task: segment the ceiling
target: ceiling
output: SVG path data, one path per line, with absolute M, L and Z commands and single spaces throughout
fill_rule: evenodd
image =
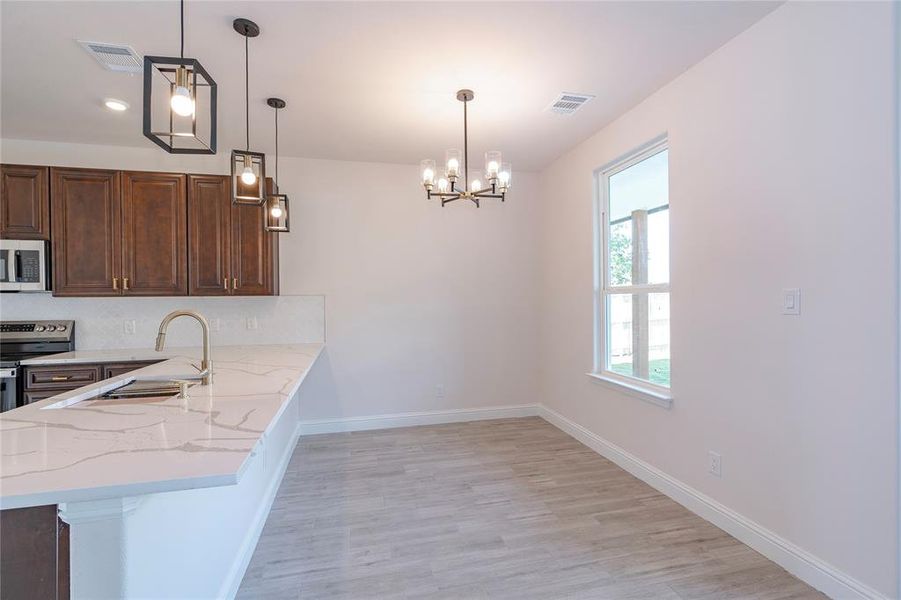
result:
M 500 149 L 516 170 L 539 170 L 774 9 L 780 2 L 558 2 L 512 3 L 209 1 L 187 1 L 185 55 L 199 59 L 219 85 L 219 152 L 244 145 L 243 39 L 230 26 L 236 16 L 257 21 L 263 33 L 250 41 L 251 79 L 251 147 L 270 153 L 273 148 L 273 116 L 264 99 L 276 95 L 289 104 L 280 116 L 280 150 L 283 155 L 346 160 L 411 163 L 430 157 L 442 161 L 445 148 L 462 146 L 462 110 L 454 91 L 465 86 L 476 91 L 470 106 L 470 151 L 479 157 L 487 149 Z M 178 3 L 174 1 L 88 1 L 42 2 L 4 0 L 0 5 L 0 125 L 5 138 L 153 147 L 141 134 L 141 76 L 106 71 L 76 43 L 75 39 L 131 45 L 139 54 L 174 55 L 178 53 Z M 590 93 L 597 97 L 572 116 L 560 116 L 545 110 L 560 92 Z M 131 110 L 117 115 L 102 107 L 104 97 L 117 97 L 130 103 Z

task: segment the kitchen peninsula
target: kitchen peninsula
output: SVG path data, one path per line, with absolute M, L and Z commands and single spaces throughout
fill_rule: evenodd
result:
M 196 373 L 200 349 L 171 349 L 165 361 L 37 402 L 0 416 L 0 509 L 58 505 L 60 517 L 71 527 L 71 593 L 73 598 L 122 597 L 230 597 L 238 587 L 298 437 L 298 389 L 321 351 L 323 343 L 294 344 L 216 347 L 213 384 L 191 386 L 187 398 L 170 397 L 134 400 L 96 399 L 98 395 L 131 380 L 179 379 Z M 123 350 L 120 357 L 115 351 L 81 351 L 47 356 L 41 364 L 71 364 L 152 358 L 152 354 Z

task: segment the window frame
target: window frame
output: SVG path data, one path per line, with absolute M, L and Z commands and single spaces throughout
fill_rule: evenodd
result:
M 594 263 L 594 354 L 592 371 L 588 375 L 598 381 L 613 386 L 620 391 L 668 408 L 672 402 L 672 381 L 669 387 L 638 378 L 614 372 L 607 368 L 607 350 L 610 333 L 607 324 L 609 320 L 607 297 L 612 294 L 649 293 L 667 293 L 672 298 L 671 290 L 672 280 L 671 273 L 666 283 L 647 284 L 611 285 L 609 281 L 609 254 L 607 245 L 610 225 L 609 220 L 609 178 L 669 148 L 668 137 L 663 135 L 594 170 Z

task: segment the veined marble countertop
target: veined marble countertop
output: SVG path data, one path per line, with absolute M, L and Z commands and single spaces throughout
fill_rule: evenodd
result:
M 174 397 L 139 400 L 80 400 L 94 395 L 99 388 L 113 388 L 123 381 L 175 377 L 196 371 L 200 349 L 173 349 L 168 360 L 0 414 L 0 505 L 2 509 L 131 496 L 168 491 L 237 484 L 256 445 L 281 414 L 325 345 L 311 344 L 212 347 L 213 379 L 211 386 L 195 385 L 189 389 L 187 400 Z M 92 357 L 87 362 L 141 360 L 147 355 L 127 350 L 71 353 Z M 63 408 L 47 408 L 68 402 L 72 404 Z
M 175 357 L 189 353 L 193 354 L 198 350 L 193 348 L 168 348 L 162 352 L 157 352 L 152 348 L 130 348 L 126 349 L 79 350 L 53 354 L 22 360 L 21 365 L 56 365 L 125 362 L 162 360 Z

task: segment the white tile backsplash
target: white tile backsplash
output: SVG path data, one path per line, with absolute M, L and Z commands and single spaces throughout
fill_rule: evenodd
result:
M 325 342 L 324 296 L 314 295 L 266 297 L 233 297 L 211 298 L 192 297 L 118 298 L 59 298 L 46 294 L 20 294 L 0 295 L 0 320 L 30 320 L 75 319 L 76 348 L 85 350 L 127 348 L 145 348 L 153 346 L 160 321 L 170 311 L 178 309 L 197 310 L 210 321 L 213 345 Z M 167 336 L 167 347 L 200 345 L 199 326 L 192 319 L 183 318 L 171 323 Z

